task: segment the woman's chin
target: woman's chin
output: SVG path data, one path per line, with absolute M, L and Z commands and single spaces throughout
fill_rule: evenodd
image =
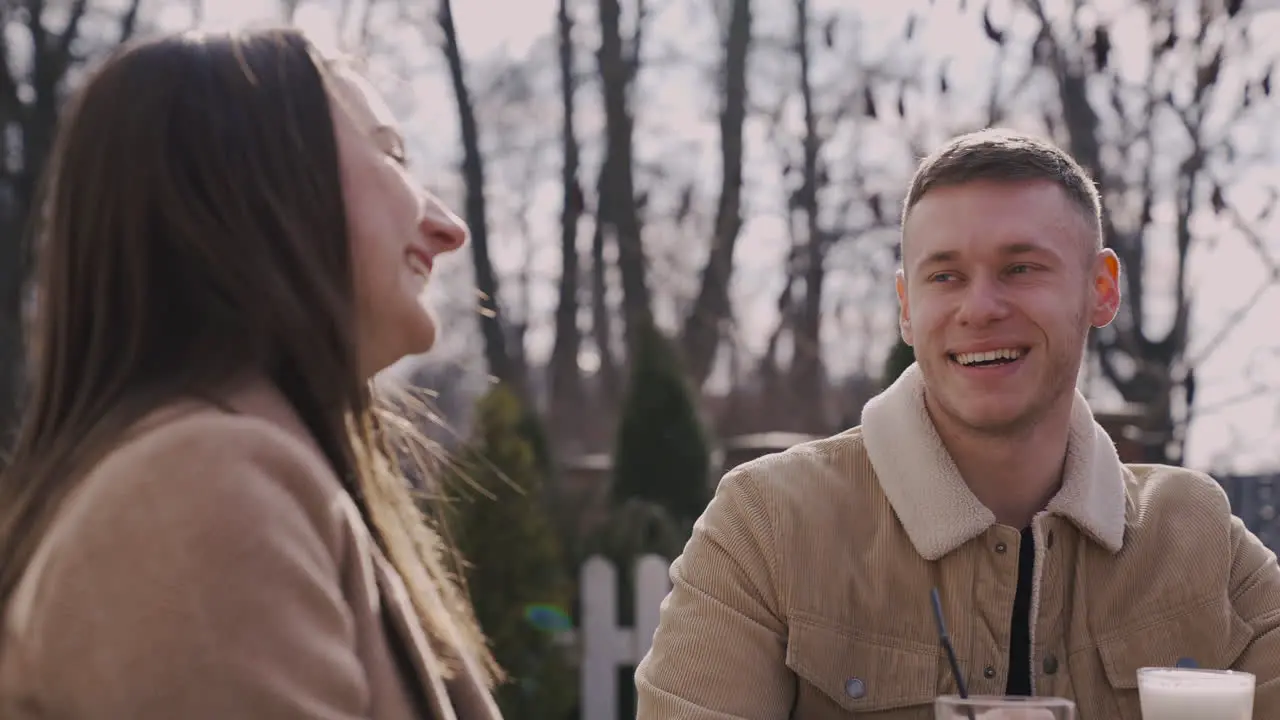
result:
M 416 308 L 417 312 L 400 314 L 396 322 L 384 322 L 378 325 L 375 336 L 363 338 L 361 344 L 360 370 L 370 378 L 407 358 L 427 353 L 435 346 L 437 330 L 434 318 L 425 308 Z
M 436 321 L 430 312 L 424 309 L 411 327 L 406 327 L 402 336 L 405 344 L 404 355 L 418 355 L 428 352 L 435 346 L 437 333 Z

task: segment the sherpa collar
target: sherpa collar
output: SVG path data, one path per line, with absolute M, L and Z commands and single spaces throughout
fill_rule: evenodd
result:
M 912 365 L 892 386 L 868 402 L 861 415 L 864 444 L 880 484 L 918 553 L 927 560 L 937 560 L 995 524 L 994 514 L 971 493 L 937 433 L 924 405 L 925 381 L 918 365 Z M 1045 511 L 1068 518 L 1084 533 L 1114 554 L 1121 548 L 1125 527 L 1124 470 L 1111 439 L 1095 421 L 1085 398 L 1077 391 L 1073 405 L 1063 485 Z

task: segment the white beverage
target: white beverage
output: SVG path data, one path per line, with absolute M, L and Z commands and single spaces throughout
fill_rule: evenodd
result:
M 1138 683 L 1143 720 L 1251 720 L 1256 680 L 1252 674 L 1240 672 L 1174 668 L 1144 668 L 1138 671 Z

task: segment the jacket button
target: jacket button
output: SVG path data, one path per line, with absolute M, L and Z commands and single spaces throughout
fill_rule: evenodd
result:
M 1056 655 L 1050 654 L 1043 659 L 1043 670 L 1046 675 L 1054 675 L 1058 671 L 1059 665 Z
M 1007 545 L 1003 542 L 998 542 L 995 546 L 995 551 L 1000 554 L 1004 554 L 1007 550 Z
M 992 666 L 989 665 L 984 668 L 983 673 L 984 678 L 989 679 L 993 679 L 996 675 L 996 669 Z
M 846 694 L 853 699 L 860 699 L 864 697 L 866 693 L 866 689 L 865 682 L 859 678 L 855 677 L 847 679 L 845 686 Z

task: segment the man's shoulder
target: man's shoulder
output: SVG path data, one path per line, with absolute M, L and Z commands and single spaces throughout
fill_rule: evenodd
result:
M 767 454 L 733 467 L 725 474 L 720 483 L 720 491 L 745 492 L 758 495 L 774 508 L 828 506 L 839 497 L 848 497 L 851 488 L 865 485 L 874 475 L 865 447 L 861 427 L 855 427 L 838 434 L 797 444 L 781 451 Z
M 1144 512 L 1181 513 L 1187 512 L 1200 513 L 1208 512 L 1230 514 L 1229 500 L 1223 486 L 1207 473 L 1179 466 L 1150 463 L 1129 463 L 1124 465 L 1125 470 L 1126 496 L 1133 509 Z
M 1125 546 L 1130 547 L 1146 547 L 1161 556 L 1168 557 L 1184 554 L 1188 557 L 1201 557 L 1204 552 L 1214 553 L 1224 548 L 1233 535 L 1233 524 L 1237 523 L 1225 490 L 1215 479 L 1206 473 L 1178 466 L 1158 464 L 1125 464 Z

